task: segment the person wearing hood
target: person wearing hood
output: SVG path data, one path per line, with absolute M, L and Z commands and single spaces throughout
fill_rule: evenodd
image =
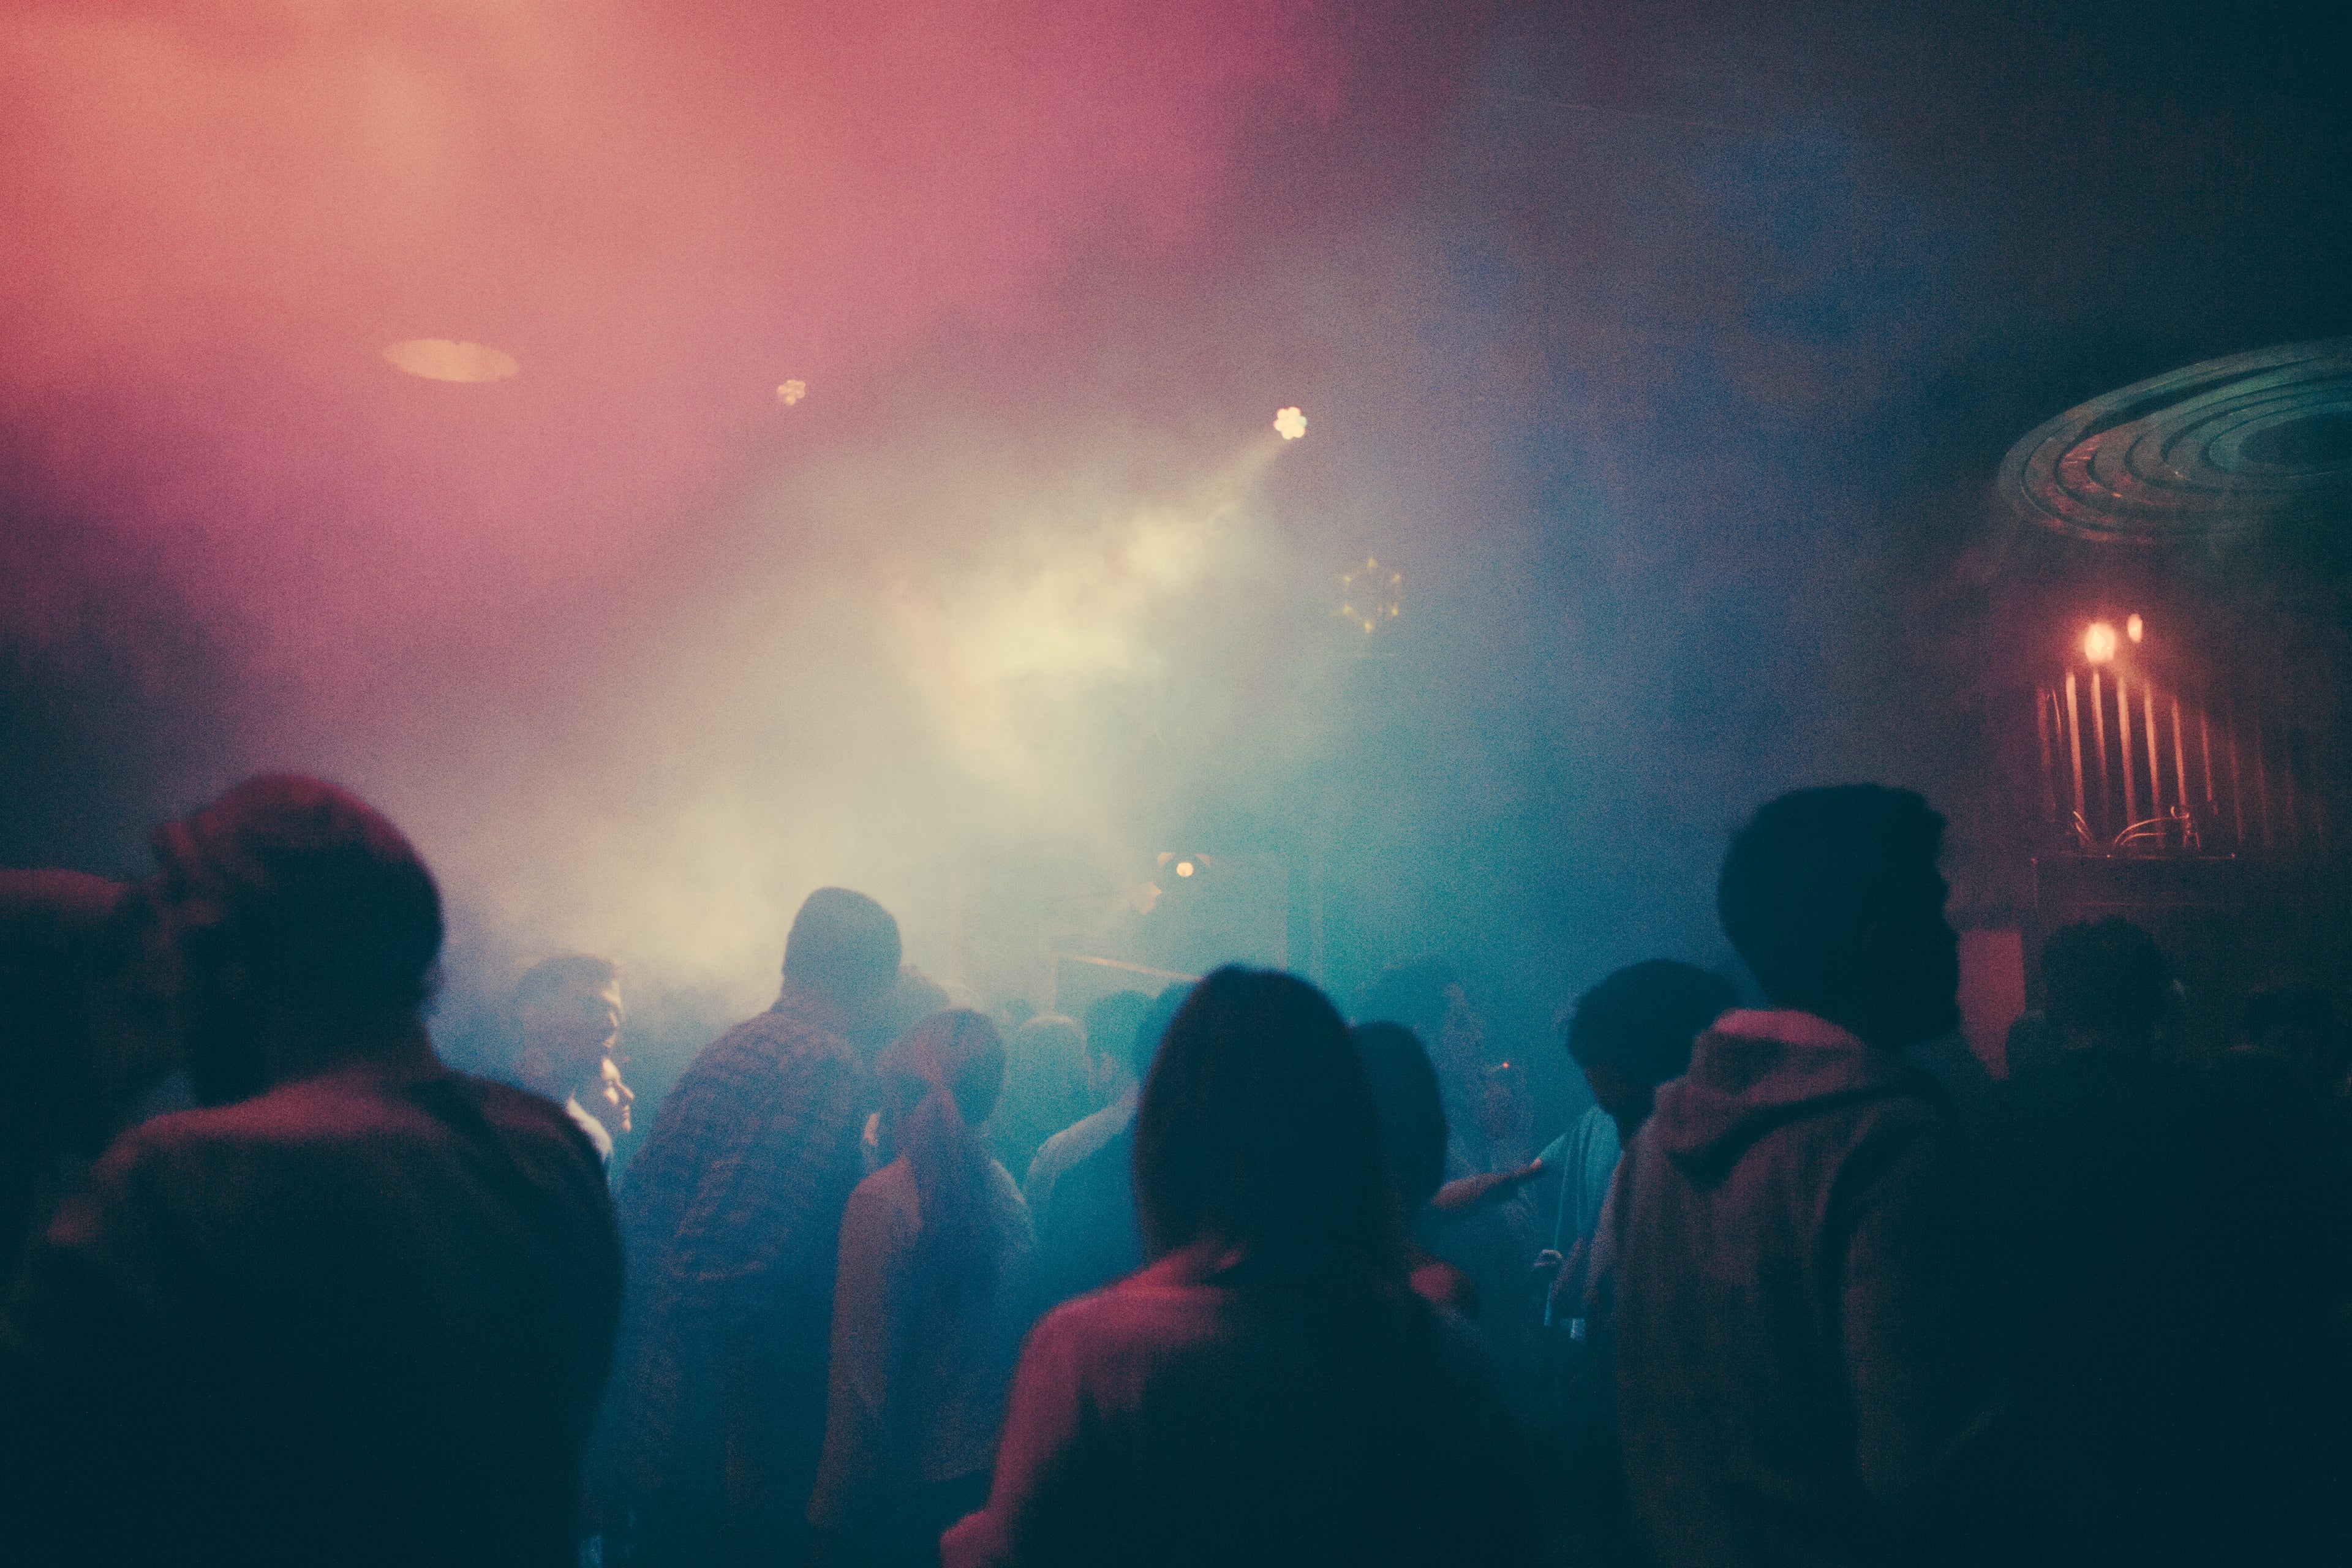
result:
M 1937 868 L 1943 822 L 1916 794 L 1868 784 L 1798 791 L 1767 804 L 1735 838 L 1720 874 L 1717 904 L 1727 936 L 1771 1002 L 1769 1010 L 1729 1012 L 1696 1040 L 1687 1074 L 1657 1089 L 1654 1111 L 1628 1152 L 1612 1203 L 1618 1390 L 1630 1522 L 1643 1552 L 1661 1566 L 1915 1563 L 1947 1547 L 1929 1524 L 1947 1460 L 1980 1423 L 1986 1384 L 1969 1288 L 1973 1276 L 1958 1138 L 1940 1089 L 1903 1051 L 1957 1024 L 1958 942 L 1942 911 L 1948 889 Z

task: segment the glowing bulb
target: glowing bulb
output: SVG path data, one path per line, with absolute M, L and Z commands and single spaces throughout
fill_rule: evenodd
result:
M 1281 437 L 1286 441 L 1303 438 L 1308 421 L 1297 406 L 1289 406 L 1278 411 L 1273 421 L 1273 427 Z
M 1194 874 L 1195 867 L 1191 860 L 1179 861 L 1175 868 L 1177 875 L 1181 878 L 1189 878 Z
M 2117 643 L 2115 628 L 2107 623 L 2100 622 L 2092 624 L 2085 636 L 2084 645 L 2086 658 L 2093 664 L 2105 663 L 2113 659 L 2116 652 Z
M 519 363 L 510 355 L 477 342 L 436 339 L 419 339 L 392 343 L 383 352 L 383 357 L 399 370 L 422 378 L 457 383 L 489 383 L 508 378 L 519 374 Z
M 778 386 L 776 395 L 780 402 L 788 406 L 794 405 L 807 395 L 807 387 L 804 380 L 792 379 L 784 382 Z
M 2128 617 L 2126 627 L 2126 636 L 2131 643 L 2137 644 L 2143 640 L 2144 626 L 2141 616 L 2136 614 Z

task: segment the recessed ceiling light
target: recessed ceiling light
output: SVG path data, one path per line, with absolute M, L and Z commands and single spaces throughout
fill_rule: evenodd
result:
M 511 355 L 476 342 L 437 339 L 415 339 L 393 343 L 383 352 L 385 359 L 398 369 L 421 378 L 457 383 L 489 383 L 511 377 L 519 374 L 520 364 Z

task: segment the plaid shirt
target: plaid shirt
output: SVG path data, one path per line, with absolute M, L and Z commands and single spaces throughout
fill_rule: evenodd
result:
M 638 1488 L 705 1479 L 735 1443 L 740 1416 L 782 1418 L 783 1412 L 751 1409 L 804 1382 L 814 1388 L 821 1423 L 832 1275 L 842 1210 L 861 1173 L 859 1142 L 868 1102 L 868 1075 L 843 1035 L 840 1013 L 831 1005 L 788 988 L 771 1010 L 735 1026 L 705 1049 L 672 1089 L 627 1176 L 621 1202 L 631 1265 L 631 1310 L 625 1337 L 616 1436 L 625 1476 Z M 794 1325 L 806 1317 L 819 1326 L 814 1347 L 798 1346 Z

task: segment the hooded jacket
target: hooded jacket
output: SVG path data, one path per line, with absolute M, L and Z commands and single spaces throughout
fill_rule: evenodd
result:
M 1958 1135 L 1940 1091 L 1927 1074 L 1810 1014 L 1735 1011 L 1699 1038 L 1686 1077 L 1664 1086 L 1620 1174 L 1615 1301 L 1618 1386 L 1631 1522 L 1643 1549 L 1660 1565 L 1858 1564 L 1917 1561 L 1916 1526 L 1939 1458 L 1969 1427 L 1981 1395 Z

